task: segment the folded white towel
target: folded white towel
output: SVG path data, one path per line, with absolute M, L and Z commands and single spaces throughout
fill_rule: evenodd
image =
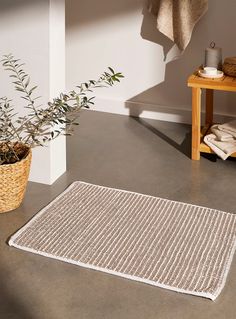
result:
M 216 135 L 212 134 L 209 134 L 204 137 L 204 142 L 220 157 L 224 160 L 226 160 L 229 156 L 235 152 L 236 152 L 236 140 L 232 138 L 230 139 L 232 140 L 224 141 L 218 141 Z
M 236 120 L 220 125 L 212 125 L 211 130 L 212 134 L 209 134 L 204 137 L 204 142 L 220 157 L 224 160 L 228 158 L 232 153 L 236 152 Z
M 219 128 L 219 125 L 213 125 L 210 130 L 211 130 L 212 133 L 216 136 L 218 141 L 228 141 L 232 140 L 233 137 L 232 134 L 229 133 L 224 131 Z
M 219 130 L 228 134 L 231 134 L 235 139 L 236 137 L 236 120 L 234 120 L 224 124 L 218 125 L 218 128 Z

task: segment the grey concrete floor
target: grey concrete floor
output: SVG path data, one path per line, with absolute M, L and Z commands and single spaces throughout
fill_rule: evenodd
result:
M 236 196 L 235 198 L 236 162 L 232 160 L 223 161 L 203 158 L 198 162 L 191 161 L 189 157 L 190 147 L 190 127 L 186 125 L 149 120 L 140 120 L 133 118 L 90 111 L 82 111 L 80 117 L 80 124 L 74 136 L 68 139 L 68 170 L 52 187 L 29 182 L 25 199 L 21 207 L 13 212 L 0 215 L 0 319 L 164 319 L 236 319 L 236 260 L 234 259 L 224 290 L 215 302 L 202 298 L 178 293 L 76 266 L 22 251 L 7 245 L 7 239 L 43 207 L 75 180 L 80 180 L 106 186 L 124 189 L 210 207 L 235 213 Z

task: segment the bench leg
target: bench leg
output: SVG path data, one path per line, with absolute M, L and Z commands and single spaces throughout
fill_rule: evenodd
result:
M 211 126 L 213 122 L 213 92 L 215 92 L 211 89 L 206 89 L 206 109 L 205 118 L 205 122 L 207 126 Z
M 201 112 L 201 89 L 199 88 L 192 88 L 192 160 L 199 160 L 200 158 L 200 141 L 201 135 L 200 137 L 201 131 L 200 133 L 201 127 L 201 120 L 200 116 Z

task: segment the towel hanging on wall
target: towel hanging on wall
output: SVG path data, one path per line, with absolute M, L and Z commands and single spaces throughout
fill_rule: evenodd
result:
M 165 35 L 175 43 L 178 47 L 180 51 L 184 51 L 190 41 L 193 29 L 198 20 L 204 15 L 208 8 L 208 0 L 148 0 L 149 11 L 157 17 L 157 29 Z

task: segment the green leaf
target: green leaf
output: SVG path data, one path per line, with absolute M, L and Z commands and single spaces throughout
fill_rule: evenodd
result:
M 38 87 L 36 86 L 35 86 L 29 90 L 29 95 L 31 95 L 33 91 Z
M 30 77 L 28 77 L 26 83 L 25 84 L 26 89 L 27 88 L 30 82 Z
M 113 73 L 111 74 L 115 74 L 114 70 L 110 67 L 107 68 Z

